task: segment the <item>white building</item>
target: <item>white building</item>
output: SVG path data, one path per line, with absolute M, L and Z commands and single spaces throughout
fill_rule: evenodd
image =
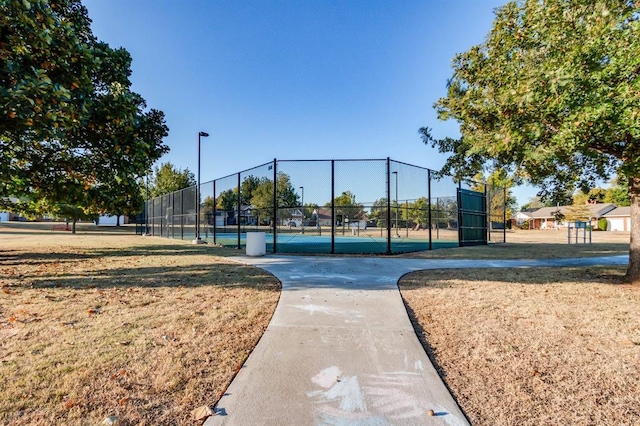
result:
M 631 231 L 631 224 L 630 207 L 618 207 L 613 210 L 605 214 L 604 216 L 607 220 L 607 231 Z

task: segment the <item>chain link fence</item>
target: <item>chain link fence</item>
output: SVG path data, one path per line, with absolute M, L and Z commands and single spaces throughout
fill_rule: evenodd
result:
M 290 253 L 376 253 L 388 254 L 506 241 L 506 189 L 468 180 L 457 182 L 450 177 L 438 177 L 437 173 L 429 169 L 388 159 L 360 160 L 277 160 L 200 185 L 199 205 L 195 186 L 145 201 L 146 231 L 153 236 L 191 240 L 199 237 L 209 243 L 240 248 L 245 246 L 247 232 L 266 232 L 267 252 Z M 199 230 L 195 219 L 199 211 Z

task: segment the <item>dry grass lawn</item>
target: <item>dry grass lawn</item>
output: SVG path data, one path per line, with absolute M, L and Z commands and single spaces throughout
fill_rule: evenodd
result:
M 637 425 L 640 421 L 640 287 L 620 283 L 625 268 L 567 268 L 450 270 L 417 272 L 404 277 L 400 284 L 402 294 L 417 331 L 434 363 L 460 405 L 474 425 Z
M 50 225 L 25 227 L 0 224 L 0 425 L 96 425 L 109 415 L 118 415 L 121 425 L 191 424 L 190 411 L 202 405 L 214 405 L 261 336 L 271 317 L 279 297 L 280 285 L 274 277 L 260 270 L 235 263 L 224 257 L 237 252 L 157 238 L 145 238 L 125 233 L 107 233 L 92 227 L 81 227 L 78 235 L 48 230 Z
M 227 258 L 238 251 L 156 238 L 134 236 L 131 229 L 104 229 L 79 224 L 79 235 L 50 231 L 50 224 L 0 224 L 0 425 L 98 425 L 106 416 L 117 415 L 122 425 L 191 424 L 190 413 L 196 407 L 215 404 L 264 331 L 278 302 L 280 286 L 276 279 L 263 271 L 235 263 Z M 640 413 L 640 288 L 619 283 L 624 268 L 467 270 L 428 271 L 411 274 L 401 279 L 401 290 L 417 330 L 437 368 L 474 425 L 603 424 L 637 424 Z M 628 254 L 629 233 L 593 232 L 593 245 L 567 245 L 564 231 L 509 231 L 506 244 L 405 254 L 400 257 L 497 259 L 577 257 Z

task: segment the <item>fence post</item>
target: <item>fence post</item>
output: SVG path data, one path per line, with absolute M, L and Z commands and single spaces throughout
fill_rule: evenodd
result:
M 391 192 L 390 185 L 390 159 L 391 158 L 387 157 L 386 178 L 386 182 L 387 186 L 386 190 L 387 194 L 387 219 L 386 223 L 387 229 L 387 247 L 386 254 L 391 254 L 391 209 L 390 196 Z
M 429 250 L 433 250 L 432 243 L 432 224 L 431 201 L 431 171 L 432 170 L 428 169 L 428 183 L 427 187 L 428 197 L 428 223 L 429 231 L 428 229 L 429 241 Z
M 506 208 L 507 194 L 507 189 L 505 185 L 503 188 L 504 197 L 503 198 L 503 243 L 506 243 L 506 234 L 507 220 L 506 216 L 507 216 Z
M 213 243 L 217 245 L 217 229 L 216 231 L 217 223 L 217 209 L 216 188 L 216 180 L 213 180 Z
M 148 221 L 149 217 L 149 210 L 148 212 L 149 206 L 148 183 L 148 179 L 147 181 L 146 192 L 146 197 L 144 205 L 145 223 L 145 230 L 144 234 L 147 235 L 149 234 L 148 229 L 149 229 L 149 225 Z
M 185 221 L 184 214 L 184 196 L 186 192 L 187 191 L 183 189 L 182 191 L 181 189 L 181 194 L 180 201 L 181 199 L 180 214 L 180 218 L 181 240 L 185 239 L 184 238 L 184 225 Z
M 152 205 L 152 209 L 151 228 L 152 226 L 151 231 L 154 237 L 155 235 L 156 237 L 156 229 L 155 231 L 156 225 L 156 206 L 155 199 L 153 199 Z
M 463 236 L 462 223 L 463 215 L 462 210 L 461 183 L 460 179 L 458 183 L 457 194 L 457 211 L 458 221 L 457 225 L 458 231 L 459 247 L 463 247 Z
M 237 248 L 241 250 L 241 223 L 240 225 L 241 219 L 241 201 L 242 203 L 240 187 L 241 189 L 241 173 L 238 173 L 237 180 L 237 187 L 238 191 L 237 200 Z
M 335 224 L 336 220 L 335 211 L 335 160 L 331 160 L 331 249 L 330 253 L 333 254 L 335 253 Z
M 277 216 L 278 212 L 277 191 L 277 159 L 274 158 L 273 171 L 273 252 L 276 253 L 277 251 Z
M 170 221 L 171 239 L 175 239 L 174 226 L 174 221 L 175 199 L 175 192 L 170 193 L 170 201 L 169 205 L 172 206 L 171 215 L 169 215 L 169 208 L 167 211 L 167 220 Z
M 486 228 L 485 235 L 485 246 L 490 241 L 491 235 L 491 217 L 489 209 L 490 204 L 488 201 L 488 193 L 487 189 L 488 185 L 486 181 L 484 184 L 484 198 L 483 200 L 484 206 L 483 206 L 485 214 L 485 224 Z

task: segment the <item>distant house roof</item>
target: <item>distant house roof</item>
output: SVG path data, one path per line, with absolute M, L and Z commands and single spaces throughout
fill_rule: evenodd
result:
M 554 217 L 554 213 L 559 210 L 563 215 L 567 215 L 570 211 L 571 206 L 561 206 L 557 207 L 543 207 L 530 212 L 518 212 L 520 213 L 534 219 L 548 219 Z M 601 204 L 587 204 L 586 206 L 588 209 L 591 217 L 598 218 L 615 209 L 616 209 L 616 205 L 611 203 L 605 203 Z
M 518 218 L 523 218 L 521 219 L 529 218 L 529 219 L 533 218 L 530 211 L 518 211 L 515 216 Z
M 318 219 L 326 219 L 330 220 L 332 219 L 331 210 L 330 208 L 318 208 L 313 211 L 317 215 Z
M 630 207 L 628 206 L 626 207 L 618 207 L 604 214 L 605 217 L 630 217 Z

